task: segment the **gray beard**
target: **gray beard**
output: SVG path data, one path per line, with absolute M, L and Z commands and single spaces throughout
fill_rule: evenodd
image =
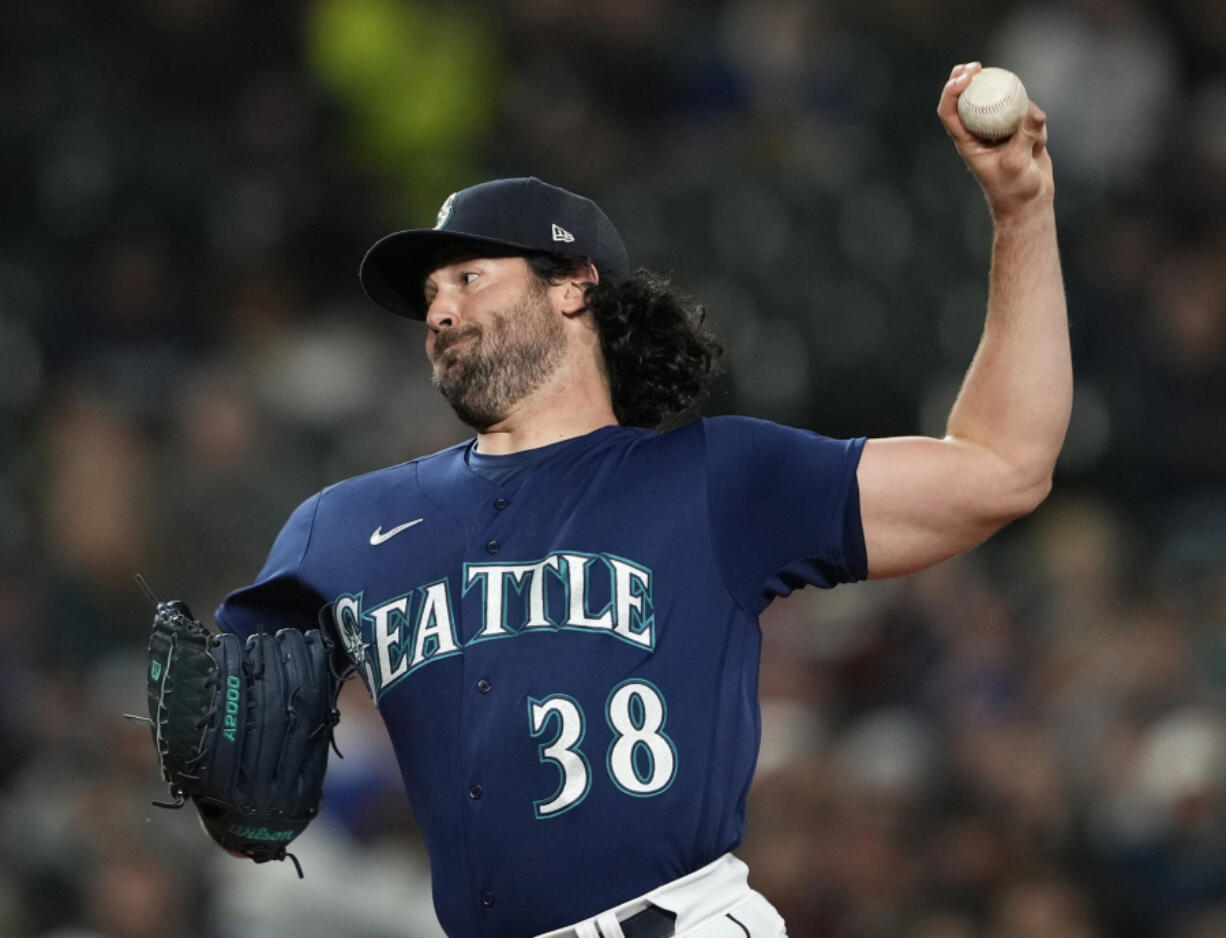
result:
M 432 382 L 462 422 L 481 432 L 503 420 L 514 406 L 542 385 L 557 370 L 565 349 L 565 335 L 543 295 L 530 290 L 507 311 L 494 314 L 486 327 L 471 324 L 457 328 L 456 339 L 469 339 L 458 360 L 447 367 L 439 363 L 455 340 L 440 338 L 442 352 L 436 347 Z

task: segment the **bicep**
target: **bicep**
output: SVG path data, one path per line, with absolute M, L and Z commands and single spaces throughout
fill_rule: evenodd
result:
M 894 437 L 867 441 L 857 471 L 869 578 L 876 579 L 901 575 L 920 570 L 973 548 L 1013 519 L 1032 510 L 1044 494 L 1022 485 L 1010 466 L 986 448 L 952 438 Z

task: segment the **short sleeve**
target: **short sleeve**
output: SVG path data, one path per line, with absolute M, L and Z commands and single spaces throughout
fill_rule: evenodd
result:
M 301 567 L 309 547 L 320 496 L 316 494 L 304 502 L 293 512 L 275 540 L 265 564 L 252 585 L 238 590 L 227 596 L 215 613 L 216 622 L 221 630 L 245 636 L 261 631 L 272 632 L 289 626 L 305 631 L 318 626 L 318 613 L 326 601 L 301 578 Z
M 744 417 L 722 417 L 704 421 L 709 503 L 715 550 L 731 593 L 740 605 L 757 615 L 773 599 L 808 584 L 824 588 L 865 578 L 867 563 L 855 471 L 866 439 L 836 440 L 808 431 Z

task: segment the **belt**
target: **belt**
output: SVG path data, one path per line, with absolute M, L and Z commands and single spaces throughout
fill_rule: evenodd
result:
M 624 938 L 670 938 L 674 934 L 676 914 L 650 904 L 647 908 L 619 922 Z

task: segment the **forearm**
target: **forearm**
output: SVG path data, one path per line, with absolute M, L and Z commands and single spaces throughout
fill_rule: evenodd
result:
M 1015 486 L 1040 499 L 1045 493 L 1069 423 L 1073 384 L 1066 305 L 1051 196 L 1047 194 L 1019 211 L 999 217 L 995 226 L 987 314 L 982 338 L 947 423 L 948 437 L 984 448 L 997 458 Z

